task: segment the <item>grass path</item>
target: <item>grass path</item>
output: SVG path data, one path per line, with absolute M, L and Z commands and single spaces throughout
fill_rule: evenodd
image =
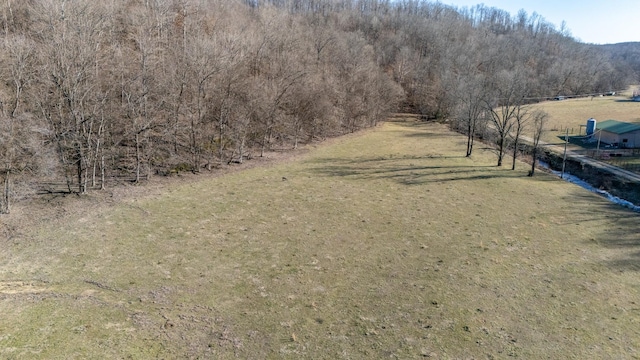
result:
M 392 122 L 372 131 L 314 149 L 296 161 L 257 168 L 169 188 L 161 195 L 138 198 L 35 228 L 3 243 L 0 258 L 0 358 L 36 359 L 139 358 L 288 358 L 292 359 L 453 358 L 640 358 L 640 223 L 638 215 L 612 206 L 600 198 L 545 174 L 528 179 L 526 165 L 515 171 L 495 167 L 493 154 L 478 149 L 471 159 L 464 157 L 465 139 L 436 124 Z

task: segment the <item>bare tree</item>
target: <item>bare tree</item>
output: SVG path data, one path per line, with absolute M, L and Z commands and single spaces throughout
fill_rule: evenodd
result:
M 541 110 L 537 110 L 532 113 L 533 125 L 533 129 L 532 158 L 531 162 L 532 166 L 528 176 L 533 176 L 535 172 L 536 167 L 540 141 L 543 134 L 544 134 L 546 123 L 548 119 L 548 114 Z
M 455 114 L 456 121 L 461 130 L 467 136 L 466 157 L 470 157 L 472 154 L 476 134 L 481 122 L 485 120 L 485 116 L 486 110 L 484 106 L 485 96 L 485 89 L 483 85 L 484 81 L 478 76 L 464 81 L 460 81 L 460 86 L 457 93 L 458 102 Z
M 263 156 L 266 149 L 270 149 L 273 138 L 278 134 L 283 133 L 285 117 L 283 111 L 283 105 L 295 85 L 301 81 L 306 74 L 302 62 L 306 56 L 297 56 L 297 48 L 300 47 L 299 39 L 296 35 L 298 24 L 282 21 L 282 14 L 274 14 L 272 9 L 263 9 L 260 24 L 254 29 L 253 38 L 253 59 L 251 59 L 251 86 L 256 90 L 253 96 L 254 116 L 254 123 L 258 128 L 256 129 L 259 134 L 259 142 L 261 149 L 261 156 Z
M 210 137 L 206 122 L 212 118 L 211 110 L 211 103 L 212 83 L 215 74 L 219 72 L 221 67 L 218 62 L 219 59 L 216 53 L 215 44 L 210 39 L 205 36 L 192 36 L 188 43 L 187 54 L 185 64 L 189 81 L 187 85 L 187 92 L 186 114 L 188 119 L 189 133 L 189 147 L 191 155 L 191 164 L 194 172 L 199 172 L 205 149 L 209 148 L 208 144 Z
M 35 158 L 40 148 L 38 140 L 38 129 L 34 123 L 34 119 L 22 114 L 18 116 L 8 116 L 4 110 L 0 115 L 0 157 L 2 161 L 0 170 L 2 174 L 3 182 L 2 196 L 0 199 L 0 213 L 8 213 L 10 212 L 13 189 L 13 180 L 15 176 L 26 170 L 32 170 L 31 173 L 35 173 L 35 169 L 36 165 Z
M 25 92 L 34 81 L 36 73 L 36 59 L 34 45 L 30 39 L 20 35 L 8 35 L 5 39 L 2 49 L 5 55 L 0 62 L 0 72 L 4 78 L 8 80 L 8 85 L 10 92 L 7 103 L 0 102 L 0 157 L 2 161 L 3 186 L 2 197 L 0 201 L 0 213 L 9 213 L 12 195 L 12 184 L 14 176 L 25 170 L 34 169 L 36 164 L 34 157 L 40 149 L 38 129 L 34 118 L 24 111 L 22 104 L 25 100 Z
M 39 31 L 41 71 L 43 75 L 40 95 L 37 100 L 43 116 L 49 122 L 58 150 L 60 161 L 65 171 L 69 191 L 71 191 L 74 173 L 78 193 L 85 193 L 87 188 L 88 171 L 91 167 L 93 143 L 97 134 L 100 108 L 106 95 L 102 93 L 97 85 L 100 74 L 98 64 L 104 54 L 101 45 L 105 34 L 106 16 L 102 8 L 86 0 L 74 0 L 58 2 L 54 0 L 41 2 L 38 9 L 39 15 L 44 17 L 41 23 L 44 27 Z
M 228 36 L 223 47 L 224 55 L 221 57 L 225 60 L 221 65 L 223 69 L 215 79 L 216 86 L 214 89 L 215 93 L 212 97 L 212 115 L 216 128 L 217 133 L 213 141 L 216 145 L 218 159 L 221 163 L 225 161 L 227 149 L 232 146 L 233 130 L 237 128 L 234 123 L 238 116 L 239 104 L 243 97 L 242 95 L 246 80 L 243 76 L 244 72 L 242 70 L 245 64 L 245 60 L 239 44 L 235 43 L 234 36 Z
M 120 91 L 122 125 L 120 130 L 122 143 L 133 145 L 133 155 L 127 151 L 123 157 L 125 168 L 130 169 L 134 175 L 134 182 L 139 183 L 145 174 L 150 174 L 153 143 L 152 137 L 155 131 L 161 127 L 164 114 L 162 110 L 163 101 L 167 97 L 159 95 L 168 92 L 168 87 L 162 87 L 162 81 L 167 79 L 161 68 L 163 39 L 161 30 L 164 26 L 158 22 L 156 17 L 151 16 L 156 7 L 134 9 L 127 14 L 127 20 L 131 29 L 125 42 L 118 44 L 117 61 L 120 77 L 118 87 Z
M 373 61 L 374 50 L 359 34 L 350 34 L 338 43 L 339 47 L 336 47 L 333 60 L 338 82 L 343 85 L 340 90 L 340 109 L 344 129 L 349 132 L 355 132 L 361 128 L 369 126 L 370 112 L 373 108 L 371 100 L 376 99 L 375 90 L 374 77 L 378 69 Z
M 484 100 L 485 105 L 485 109 L 490 115 L 491 123 L 497 136 L 496 142 L 497 148 L 497 166 L 502 166 L 503 159 L 508 146 L 507 142 L 511 132 L 516 124 L 516 117 L 523 104 L 524 99 L 526 92 L 526 86 L 522 78 L 518 72 L 501 71 L 495 77 L 490 85 L 493 90 L 490 98 Z
M 516 162 L 519 149 L 519 144 L 521 137 L 521 135 L 528 123 L 530 119 L 530 109 L 525 106 L 521 105 L 516 107 L 515 115 L 514 116 L 515 120 L 514 129 L 510 134 L 513 143 L 512 164 L 511 170 L 515 170 Z

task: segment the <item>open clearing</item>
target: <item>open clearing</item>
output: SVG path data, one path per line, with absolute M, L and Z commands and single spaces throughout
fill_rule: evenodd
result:
M 466 138 L 447 131 L 443 125 L 392 121 L 376 129 L 321 145 L 295 160 L 171 186 L 156 194 L 134 197 L 91 211 L 89 200 L 76 202 L 88 211 L 75 211 L 54 221 L 13 230 L 11 238 L 0 239 L 0 358 L 16 359 L 155 358 L 304 358 L 323 359 L 424 358 L 613 358 L 640 358 L 640 217 L 575 186 L 542 173 L 528 179 L 526 163 L 515 171 L 494 167 L 494 154 L 478 149 L 471 159 L 463 157 Z

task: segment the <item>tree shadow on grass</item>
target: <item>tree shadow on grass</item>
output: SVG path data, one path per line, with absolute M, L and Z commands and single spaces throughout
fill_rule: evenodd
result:
M 406 122 L 402 123 L 394 123 L 401 128 L 410 129 L 410 132 L 402 131 L 404 137 L 413 138 L 456 138 L 462 141 L 466 141 L 466 137 L 458 133 L 451 131 L 443 131 L 444 125 L 432 122 Z
M 395 124 L 401 127 L 412 128 L 410 129 L 419 128 L 428 128 L 432 126 L 438 122 L 430 121 L 424 121 L 420 120 L 412 121 L 400 120 L 398 121 L 391 121 Z
M 463 142 L 467 140 L 463 138 L 461 138 L 460 134 L 454 133 L 431 132 L 427 131 L 422 131 L 424 132 L 414 132 L 407 134 L 403 135 L 406 137 L 413 138 L 440 138 L 438 139 L 445 138 L 456 138 L 458 141 Z
M 619 257 L 605 261 L 606 266 L 622 271 L 636 271 L 640 272 L 640 214 L 622 206 L 608 201 L 594 201 L 594 196 L 577 191 L 572 197 L 575 211 L 582 212 L 585 222 L 599 222 L 604 221 L 606 225 L 596 232 L 594 232 L 591 238 L 585 239 L 585 243 L 595 241 L 600 245 L 606 248 L 619 250 Z M 591 206 L 583 206 L 588 203 Z
M 608 266 L 621 270 L 640 271 L 640 215 L 627 211 L 628 214 L 622 214 L 615 219 L 614 226 L 602 230 L 595 238 L 598 243 L 608 248 L 612 248 L 621 250 L 619 257 L 607 261 Z
M 437 156 L 415 157 L 407 157 L 387 158 L 383 157 L 352 159 L 330 158 L 318 159 L 313 162 L 319 165 L 311 170 L 321 176 L 336 177 L 344 177 L 356 180 L 374 180 L 389 179 L 403 185 L 419 185 L 429 183 L 440 182 L 482 180 L 496 178 L 506 178 L 523 177 L 522 172 L 509 170 L 491 165 L 478 165 L 469 160 L 468 164 L 456 165 L 424 164 L 430 160 L 437 161 L 444 159 L 461 159 L 465 156 Z M 419 160 L 421 164 L 406 164 L 406 160 Z

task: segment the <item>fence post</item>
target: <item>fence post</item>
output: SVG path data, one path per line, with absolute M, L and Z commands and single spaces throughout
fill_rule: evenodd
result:
M 568 128 L 567 127 L 565 138 L 565 144 L 563 158 L 562 168 L 561 179 L 564 179 L 565 167 L 566 161 L 567 147 L 569 135 L 568 130 Z

